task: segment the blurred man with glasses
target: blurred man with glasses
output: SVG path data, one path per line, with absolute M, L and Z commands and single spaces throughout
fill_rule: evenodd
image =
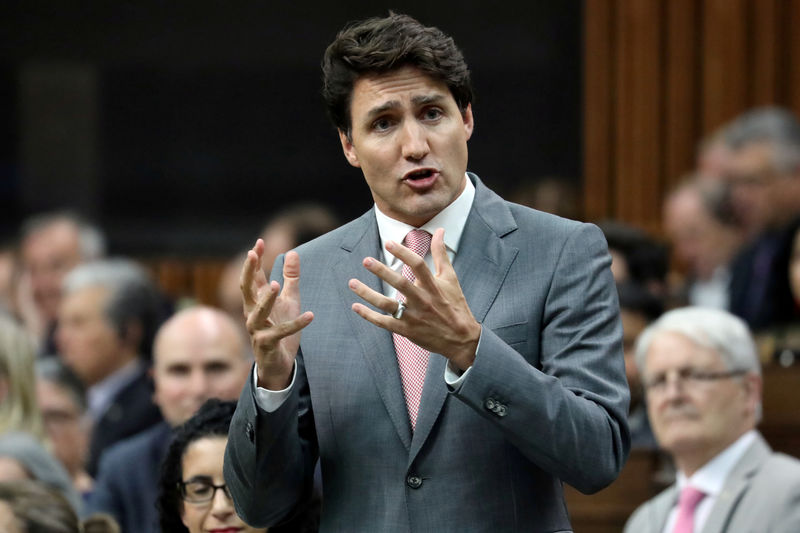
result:
M 762 381 L 755 345 L 743 321 L 726 312 L 709 308 L 687 307 L 668 312 L 643 332 L 637 341 L 636 359 L 646 396 L 650 421 L 659 445 L 673 457 L 678 472 L 676 483 L 638 508 L 626 525 L 625 533 L 676 533 L 742 531 L 800 531 L 800 461 L 772 451 L 755 427 L 760 418 Z

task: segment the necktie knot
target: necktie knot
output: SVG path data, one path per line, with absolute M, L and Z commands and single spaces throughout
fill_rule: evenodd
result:
M 687 485 L 681 491 L 678 504 L 678 516 L 673 533 L 693 533 L 695 529 L 694 525 L 696 506 L 706 497 L 706 493 L 694 487 Z
M 683 508 L 694 510 L 706 495 L 703 491 L 689 485 L 688 485 L 682 489 L 679 499 L 679 506 Z
M 419 256 L 424 257 L 429 251 L 432 238 L 431 234 L 424 230 L 414 229 L 407 233 L 404 239 L 404 245 L 413 251 Z

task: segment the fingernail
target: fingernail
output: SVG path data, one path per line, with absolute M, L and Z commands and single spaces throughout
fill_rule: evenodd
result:
M 388 241 L 385 246 L 387 250 L 392 250 L 390 249 L 394 248 L 395 244 L 393 241 Z
M 365 258 L 364 262 L 365 266 L 369 267 L 373 265 L 374 260 L 373 259 L 368 257 L 369 258 Z
M 348 284 L 351 289 L 355 289 L 357 286 L 357 282 L 355 279 L 351 279 Z

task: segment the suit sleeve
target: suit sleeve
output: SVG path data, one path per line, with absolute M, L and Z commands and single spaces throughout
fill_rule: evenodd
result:
M 533 364 L 490 329 L 485 327 L 472 369 L 460 388 L 453 394 L 495 424 L 522 454 L 539 467 L 585 493 L 595 492 L 615 480 L 626 459 L 630 445 L 626 416 L 629 400 L 622 353 L 622 334 L 616 288 L 610 270 L 610 259 L 603 234 L 594 225 L 580 224 L 571 231 L 561 250 L 546 294 L 541 324 L 528 324 L 532 328 L 539 328 L 538 364 Z
M 297 353 L 295 382 L 288 397 L 278 409 L 270 413 L 257 406 L 252 379 L 248 379 L 237 405 L 230 427 L 224 462 L 224 477 L 231 493 L 237 514 L 253 527 L 271 527 L 291 519 L 296 511 L 302 507 L 311 496 L 313 484 L 313 472 L 318 453 L 314 424 L 302 355 Z M 276 260 L 273 275 L 282 271 L 283 255 Z

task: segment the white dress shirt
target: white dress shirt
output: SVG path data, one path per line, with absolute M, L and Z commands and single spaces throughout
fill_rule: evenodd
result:
M 695 509 L 694 532 L 700 532 L 705 524 L 716 501 L 730 473 L 756 438 L 756 430 L 750 430 L 688 478 L 683 472 L 679 471 L 676 479 L 678 494 L 687 485 L 697 488 L 706 494 Z M 662 533 L 672 533 L 677 520 L 678 510 L 677 500 L 669 514 Z
M 413 229 L 421 229 L 433 234 L 437 228 L 444 228 L 444 241 L 450 261 L 453 262 L 475 195 L 475 188 L 470 179 L 465 175 L 466 185 L 461 194 L 448 206 L 420 228 L 414 227 L 389 217 L 374 205 L 384 263 L 395 271 L 401 271 L 403 263 L 386 250 L 385 243 L 391 240 L 401 244 L 407 233 Z M 257 369 L 254 365 L 253 378 L 256 402 L 260 408 L 268 412 L 272 412 L 278 409 L 288 396 L 294 384 L 296 375 L 296 366 L 295 364 L 292 380 L 288 387 L 280 391 L 272 391 L 258 386 Z M 451 368 L 448 362 L 445 368 L 445 380 L 450 387 L 458 388 L 468 374 L 469 369 L 462 374 Z M 383 292 L 385 296 L 395 298 L 396 289 L 383 281 Z M 434 272 L 433 258 L 429 250 L 424 259 L 429 269 Z

